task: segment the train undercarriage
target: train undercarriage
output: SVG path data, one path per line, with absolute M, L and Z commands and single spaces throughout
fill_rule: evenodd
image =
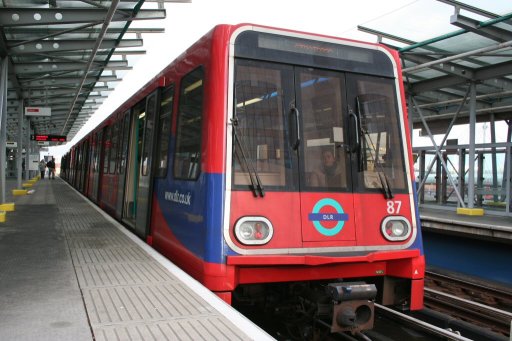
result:
M 341 279 L 322 281 L 279 283 L 244 285 L 238 287 L 233 294 L 233 306 L 246 315 L 256 323 L 271 331 L 280 339 L 305 340 L 317 340 L 322 339 L 332 334 L 341 332 L 354 334 L 366 330 L 372 329 L 374 321 L 374 302 L 396 306 L 407 311 L 411 292 L 410 279 L 386 277 L 363 278 L 356 281 L 352 279 L 345 281 Z

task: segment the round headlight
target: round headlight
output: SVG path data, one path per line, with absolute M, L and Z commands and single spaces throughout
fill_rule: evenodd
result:
M 411 226 L 409 222 L 405 217 L 395 216 L 387 216 L 383 221 L 381 225 L 381 230 L 383 235 L 387 240 L 392 241 L 401 241 L 406 240 L 410 236 L 411 232 Z
M 241 217 L 235 225 L 234 232 L 236 237 L 240 243 L 248 245 L 261 245 L 265 244 L 272 238 L 273 234 L 273 229 L 272 225 L 269 220 L 263 217 Z

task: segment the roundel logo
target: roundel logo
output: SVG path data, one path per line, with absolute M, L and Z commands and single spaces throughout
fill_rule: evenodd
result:
M 349 219 L 348 214 L 345 214 L 342 207 L 338 202 L 333 199 L 329 198 L 325 198 L 320 200 L 315 204 L 313 208 L 313 212 L 308 215 L 308 219 L 313 222 L 313 224 L 317 231 L 323 235 L 328 236 L 333 236 L 339 233 L 342 229 L 345 223 Z M 331 228 L 333 222 L 337 223 Z M 328 227 L 323 226 L 328 222 L 327 226 L 330 226 Z

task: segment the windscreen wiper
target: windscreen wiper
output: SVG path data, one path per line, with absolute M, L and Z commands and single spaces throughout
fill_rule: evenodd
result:
M 249 176 L 251 184 L 250 187 L 255 197 L 259 196 L 264 197 L 265 194 L 263 186 L 258 174 L 258 173 L 251 160 L 246 157 L 245 149 L 243 145 L 240 137 L 238 133 L 238 126 L 239 122 L 237 117 L 233 118 L 235 119 L 231 119 L 235 141 L 238 147 L 235 151 L 240 151 L 239 157 L 244 164 Z
M 367 129 L 361 125 L 360 128 L 363 135 L 365 139 L 367 145 L 371 147 L 370 151 L 370 155 L 374 164 L 377 168 L 377 174 L 379 178 L 384 195 L 386 199 L 392 199 L 394 196 L 392 192 L 388 177 L 387 176 L 384 169 L 376 156 L 377 152 L 370 135 Z M 360 105 L 359 96 L 356 96 L 356 110 L 360 118 Z

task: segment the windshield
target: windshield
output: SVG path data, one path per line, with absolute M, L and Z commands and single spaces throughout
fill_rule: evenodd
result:
M 400 136 L 395 90 L 393 81 L 388 79 L 368 76 L 357 76 L 353 81 L 356 95 L 354 104 L 360 119 L 361 140 L 359 176 L 361 187 L 368 189 L 381 189 L 383 185 L 379 172 L 385 174 L 385 178 L 392 190 L 404 190 L 406 186 L 404 161 Z
M 251 190 L 260 185 L 267 191 L 277 190 L 323 192 L 378 192 L 384 189 L 393 193 L 406 191 L 406 183 L 398 108 L 393 80 L 389 78 L 351 74 L 344 72 L 241 59 L 235 59 L 235 75 L 233 131 L 236 136 L 233 140 L 233 189 Z
M 234 112 L 237 122 L 236 133 L 239 141 L 234 147 L 234 156 L 233 160 L 234 172 L 233 184 L 245 187 L 252 185 L 251 180 L 251 167 L 257 173 L 263 187 L 281 187 L 286 185 L 286 180 L 291 170 L 290 163 L 286 162 L 285 151 L 285 123 L 283 115 L 284 110 L 282 70 L 264 63 L 238 62 L 236 71 Z

